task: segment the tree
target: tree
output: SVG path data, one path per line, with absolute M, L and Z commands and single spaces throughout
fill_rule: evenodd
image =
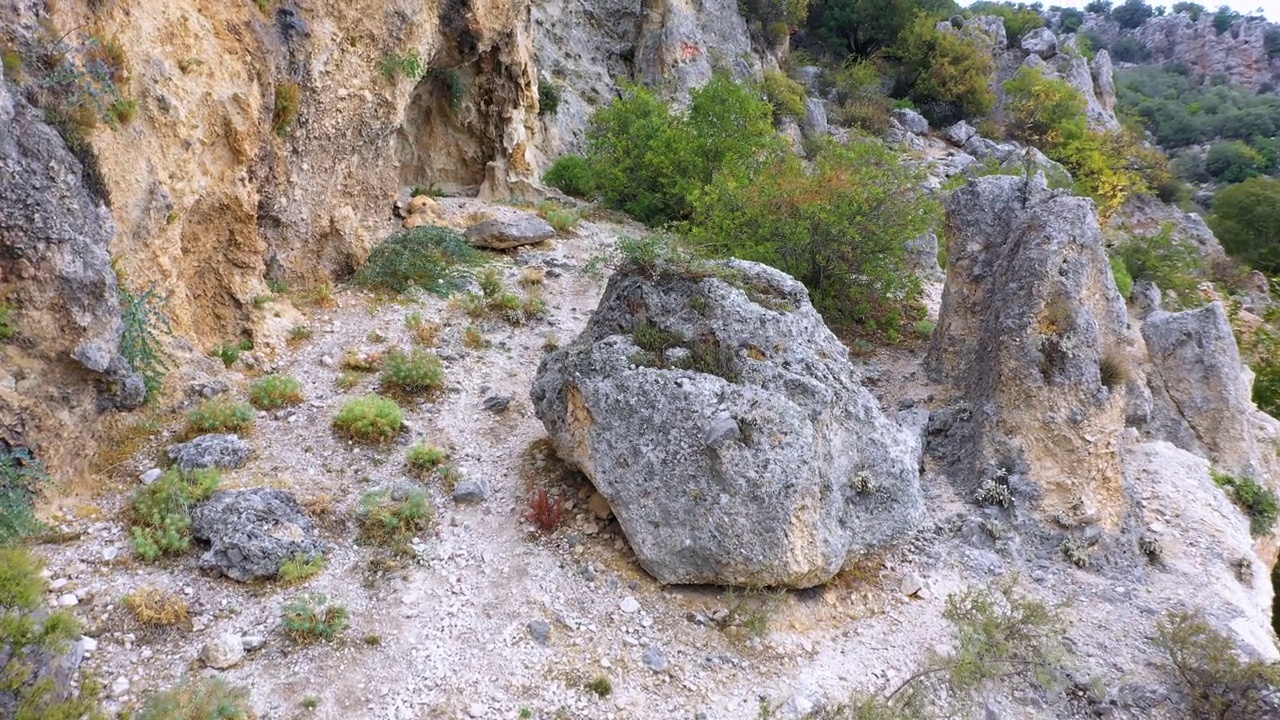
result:
M 1080 28 L 1084 20 L 1084 14 L 1079 10 L 1072 8 L 1062 8 L 1059 10 L 1060 16 L 1060 31 L 1064 33 L 1074 33 Z
M 972 41 L 949 29 L 938 29 L 935 22 L 927 13 L 921 12 L 903 33 L 890 53 L 899 61 L 903 80 L 908 96 L 934 125 L 946 125 L 961 119 L 984 116 L 990 113 L 995 103 L 995 96 L 989 84 L 996 68 L 991 55 Z
M 1200 16 L 1204 12 L 1205 7 L 1197 3 L 1189 2 L 1176 2 L 1171 7 L 1171 12 L 1175 14 L 1181 13 L 1185 13 L 1189 15 L 1192 22 L 1197 22 Z
M 1208 224 L 1227 251 L 1249 264 L 1268 273 L 1280 273 L 1280 180 L 1255 176 L 1241 183 L 1229 186 L 1218 193 L 1213 202 L 1213 212 Z
M 958 12 L 959 8 L 952 0 L 816 0 L 810 5 L 807 28 L 830 52 L 838 56 L 851 55 L 866 58 L 879 50 L 893 45 L 905 28 L 911 24 L 916 13 L 922 11 L 939 18 Z
M 1092 14 L 1096 14 L 1107 15 L 1111 11 L 1112 3 L 1110 0 L 1094 0 L 1085 6 L 1085 12 Z
M 1133 29 L 1139 27 L 1148 19 L 1154 15 L 1153 9 L 1143 0 L 1125 0 L 1125 2 L 1112 10 L 1111 16 L 1119 25 L 1121 29 Z
M 1237 183 L 1259 174 L 1263 159 L 1259 154 L 1243 142 L 1233 140 L 1215 143 L 1210 149 L 1205 160 L 1205 170 L 1218 181 L 1226 183 Z

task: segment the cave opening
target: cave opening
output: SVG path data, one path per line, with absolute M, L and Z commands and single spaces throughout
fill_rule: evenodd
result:
M 475 108 L 469 97 L 475 82 L 475 72 L 472 66 L 432 68 L 425 73 L 413 91 L 395 141 L 395 152 L 399 167 L 399 179 L 402 186 L 421 186 L 442 194 L 459 195 L 475 194 L 484 179 L 485 160 L 483 143 L 474 121 Z

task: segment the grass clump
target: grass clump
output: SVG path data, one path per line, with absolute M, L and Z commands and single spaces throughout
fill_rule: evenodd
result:
M 257 717 L 253 709 L 248 688 L 230 685 L 222 676 L 199 677 L 183 681 L 176 686 L 152 696 L 146 703 L 138 715 L 138 720 L 252 720 Z
M 215 357 L 222 361 L 225 367 L 230 368 L 239 360 L 241 353 L 252 349 L 252 342 L 246 339 L 235 342 L 222 342 L 212 348 L 209 353 L 213 357 Z
M 254 425 L 255 413 L 253 407 L 247 403 L 235 400 L 225 395 L 221 395 L 206 401 L 192 410 L 187 415 L 187 424 L 186 433 L 188 437 L 209 433 L 245 433 L 250 431 Z
M 310 339 L 313 335 L 313 331 L 311 327 L 307 325 L 297 325 L 291 328 L 289 335 L 289 343 L 298 343 Z
M 273 374 L 262 377 L 250 386 L 249 397 L 252 405 L 261 410 L 272 410 L 299 404 L 303 400 L 301 383 L 292 377 Z
M 444 387 L 445 375 L 443 364 L 437 356 L 416 348 L 408 352 L 394 350 L 387 355 L 383 365 L 380 381 L 382 391 L 408 396 L 413 396 L 439 392 Z
M 1115 350 L 1105 351 L 1100 361 L 1099 371 L 1101 383 L 1111 391 L 1123 386 L 1130 381 L 1132 373 L 1127 359 L 1122 352 Z
M 344 370 L 365 373 L 377 371 L 382 367 L 383 357 L 381 351 L 360 352 L 353 349 L 344 354 L 339 366 Z
M 180 595 L 156 586 L 145 585 L 122 598 L 122 603 L 138 623 L 146 627 L 171 627 L 187 623 L 190 618 L 190 609 L 188 601 Z
M 211 469 L 197 470 L 186 473 L 172 468 L 150 485 L 141 487 L 134 493 L 130 506 L 131 540 L 136 553 L 145 561 L 154 561 L 165 555 L 185 552 L 190 547 L 190 507 L 209 498 L 217 489 L 221 481 L 220 472 Z
M 584 688 L 602 698 L 606 697 L 612 694 L 613 688 L 611 681 L 607 676 L 600 675 L 590 679 L 584 683 Z
M 521 325 L 546 312 L 545 303 L 535 286 L 530 286 L 525 298 L 508 291 L 496 270 L 489 268 L 478 278 L 481 293 L 468 293 L 460 299 L 460 305 L 468 316 L 476 319 L 492 316 L 499 317 L 513 325 Z
M 406 454 L 406 464 L 410 473 L 418 477 L 425 477 L 447 464 L 450 454 L 444 449 L 424 442 L 420 442 L 409 449 Z
M 1172 610 L 1158 621 L 1154 645 L 1168 656 L 1167 666 L 1189 696 L 1191 716 L 1208 720 L 1263 720 L 1274 717 L 1271 703 L 1280 691 L 1280 666 L 1255 660 L 1241 661 L 1230 638 L 1212 627 L 1199 612 Z
M 4 302 L 0 302 L 0 341 L 6 340 L 14 337 L 17 333 L 13 313 L 16 308 L 11 304 Z
M 394 439 L 402 429 L 404 420 L 402 410 L 394 400 L 374 394 L 349 400 L 343 406 L 333 421 L 334 428 L 343 436 L 359 442 L 379 444 L 387 443 Z
M 413 336 L 416 342 L 426 347 L 436 347 L 439 343 L 439 336 L 442 329 L 438 323 L 425 321 L 421 313 L 415 311 L 408 314 L 405 319 L 405 327 Z
M 287 585 L 298 584 L 317 575 L 323 570 L 325 563 L 324 555 L 317 555 L 311 559 L 304 554 L 299 553 L 282 563 L 277 573 L 277 578 Z
M 309 593 L 301 596 L 285 604 L 282 609 L 281 620 L 286 632 L 296 640 L 303 641 L 326 640 L 331 639 L 348 626 L 349 612 L 346 607 L 340 604 L 330 603 L 325 595 L 317 593 Z
M 379 71 L 388 82 L 395 82 L 398 77 L 403 77 L 415 82 L 419 80 L 426 73 L 426 65 L 420 54 L 415 50 L 410 49 L 404 53 L 390 53 L 386 55 L 379 61 L 378 66 Z
M 488 347 L 489 343 L 484 337 L 482 330 L 478 327 L 474 325 L 468 325 L 463 329 L 463 333 L 461 341 L 463 346 L 468 349 L 477 350 L 483 349 Z
M 275 86 L 274 107 L 272 119 L 272 130 L 278 136 L 283 137 L 287 135 L 296 122 L 300 111 L 301 88 L 298 83 L 291 81 L 279 83 Z
M 390 236 L 373 250 L 364 266 L 358 271 L 353 279 L 356 284 L 375 289 L 401 293 L 415 286 L 425 291 L 439 295 L 447 295 L 460 289 L 466 281 L 466 275 L 460 269 L 481 263 L 484 257 L 468 244 L 464 237 L 453 230 L 436 226 L 424 226 L 398 232 Z
M 49 479 L 42 466 L 25 447 L 7 448 L 7 444 L 0 440 L 0 547 L 5 547 L 44 529 L 44 525 L 35 517 L 34 498 L 44 483 Z
M 1251 534 L 1256 537 L 1271 536 L 1280 513 L 1280 506 L 1274 493 L 1251 478 L 1233 476 L 1225 473 L 1213 472 L 1213 479 L 1249 517 Z
M 400 554 L 411 554 L 411 540 L 431 528 L 435 512 L 424 490 L 414 489 L 405 493 L 401 499 L 396 499 L 389 490 L 367 492 L 361 498 L 357 517 L 360 527 L 360 537 L 365 541 L 390 548 Z

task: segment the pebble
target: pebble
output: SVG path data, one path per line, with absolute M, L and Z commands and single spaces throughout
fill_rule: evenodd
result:
M 109 562 L 114 560 L 119 555 L 119 548 L 115 547 L 108 547 L 103 550 L 102 557 L 104 561 Z
M 621 601 L 619 606 L 622 611 L 626 613 L 632 613 L 637 612 L 640 608 L 639 602 L 634 597 L 628 596 Z
M 460 503 L 477 503 L 482 502 L 488 498 L 489 490 L 486 484 L 480 481 L 474 480 L 465 480 L 457 484 L 452 496 L 454 501 Z
M 60 590 L 64 587 L 69 583 L 69 578 L 59 578 L 50 583 L 50 589 L 54 591 Z
M 79 600 L 74 593 L 68 593 L 58 597 L 57 604 L 61 607 L 71 607 L 79 604 Z
M 99 644 L 97 640 L 86 636 L 81 638 L 81 646 L 85 653 L 90 653 L 95 652 L 98 648 Z
M 668 662 L 662 649 L 657 646 L 649 646 L 643 654 L 643 662 L 649 669 L 655 672 L 663 672 L 668 666 Z
M 200 658 L 207 666 L 216 669 L 227 669 L 239 663 L 245 657 L 245 650 L 243 640 L 238 634 L 230 633 L 224 633 L 208 643 L 201 649 Z
M 145 485 L 149 485 L 161 477 L 164 472 L 158 468 L 153 468 L 140 475 L 140 481 Z
M 113 698 L 119 698 L 125 695 L 130 690 L 130 682 L 127 677 L 121 676 L 111 683 L 110 693 Z
M 534 640 L 540 644 L 546 645 L 548 641 L 550 629 L 549 623 L 544 620 L 533 620 L 528 625 L 528 629 Z

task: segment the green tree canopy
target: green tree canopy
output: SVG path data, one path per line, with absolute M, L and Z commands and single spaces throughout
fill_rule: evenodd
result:
M 938 19 L 960 11 L 953 0 L 813 0 L 809 8 L 807 29 L 832 55 L 866 57 L 895 43 L 905 28 L 911 24 L 917 12 L 925 12 Z
M 1269 273 L 1280 273 L 1280 180 L 1256 177 L 1223 189 L 1215 196 L 1209 224 L 1227 251 L 1253 266 Z

